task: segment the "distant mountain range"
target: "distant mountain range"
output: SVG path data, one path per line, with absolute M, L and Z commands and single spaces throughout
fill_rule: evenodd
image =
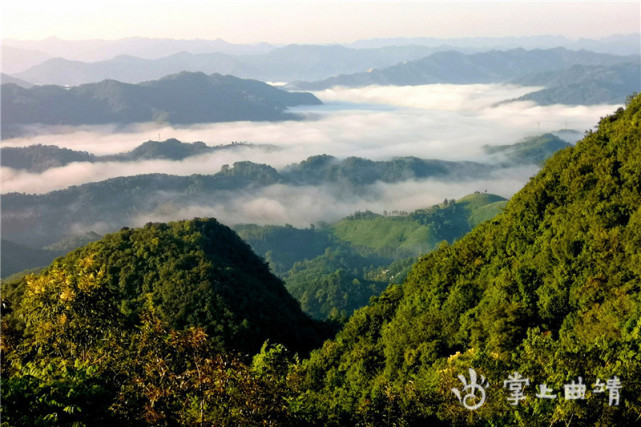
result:
M 641 56 L 619 56 L 583 51 L 574 51 L 558 48 L 556 49 L 527 51 L 522 49 L 465 54 L 458 52 L 440 52 L 416 61 L 405 62 L 388 68 L 374 69 L 364 72 L 338 76 L 315 82 L 295 82 L 287 86 L 293 89 L 317 91 L 337 86 L 348 87 L 359 87 L 371 85 L 417 85 L 441 83 L 458 84 L 489 83 L 510 83 L 525 86 L 542 86 L 546 88 L 521 96 L 517 101 L 533 101 L 540 105 L 562 104 L 573 105 L 622 104 L 630 94 L 641 91 Z
M 523 101 L 533 101 L 540 105 L 548 105 L 560 103 L 570 105 L 614 104 L 623 103 L 627 96 L 641 91 L 641 65 L 638 61 L 634 63 L 625 63 L 608 66 L 590 66 L 577 64 L 563 70 L 530 75 L 515 80 L 514 83 L 526 86 L 544 86 L 547 88 L 524 95 L 516 100 Z
M 319 79 L 343 73 L 352 73 L 373 67 L 387 67 L 402 61 L 418 59 L 433 53 L 436 49 L 417 46 L 387 47 L 372 49 L 353 49 L 340 46 L 291 45 L 274 49 L 267 53 L 252 55 L 232 55 L 220 52 L 192 53 L 183 51 L 159 58 L 147 59 L 130 55 L 120 55 L 106 60 L 94 62 L 84 62 L 58 57 L 49 59 L 24 71 L 14 74 L 14 77 L 36 84 L 77 85 L 111 79 L 129 83 L 137 83 L 184 71 L 227 74 L 266 81 L 285 81 Z
M 221 53 L 236 56 L 256 56 L 265 54 L 284 46 L 277 46 L 266 43 L 250 44 L 235 44 L 220 40 L 198 40 L 155 39 L 135 37 L 113 40 L 64 40 L 54 37 L 42 40 L 25 40 L 3 39 L 2 71 L 8 73 L 21 72 L 50 58 L 64 58 L 75 61 L 91 62 L 106 61 L 121 55 L 125 55 L 148 59 L 157 59 L 183 52 L 195 54 Z M 485 37 L 440 39 L 436 38 L 389 38 L 362 40 L 349 44 L 341 45 L 352 50 L 388 48 L 396 49 L 411 46 L 418 48 L 428 48 L 434 51 L 454 50 L 469 53 L 498 49 L 503 50 L 521 47 L 527 49 L 545 49 L 559 47 L 575 50 L 584 50 L 621 55 L 638 54 L 641 50 L 640 34 L 629 34 L 613 36 L 601 39 L 587 39 L 571 40 L 564 37 L 547 35 L 523 37 Z M 400 60 L 411 60 L 404 58 Z
M 432 47 L 440 47 L 440 50 L 458 50 L 462 52 L 485 51 L 493 49 L 500 50 L 506 50 L 520 47 L 527 49 L 546 49 L 560 47 L 572 50 L 586 50 L 601 53 L 606 53 L 620 55 L 635 55 L 641 52 L 641 39 L 640 34 L 628 34 L 624 35 L 615 35 L 600 39 L 590 39 L 582 38 L 575 41 L 562 36 L 547 35 L 511 37 L 483 37 L 451 38 L 445 39 L 421 37 L 417 38 L 383 38 L 358 41 L 346 46 L 356 48 L 375 48 L 385 46 L 399 46 L 412 45 Z
M 13 82 L 25 88 L 32 84 L 52 84 L 70 86 L 107 80 L 154 86 L 149 80 L 165 80 L 165 76 L 180 72 L 219 73 L 266 81 L 289 82 L 286 88 L 294 90 L 317 91 L 337 86 L 358 87 L 373 85 L 397 85 L 501 83 L 507 82 L 527 86 L 544 86 L 545 90 L 526 95 L 518 100 L 530 100 L 543 105 L 556 104 L 612 104 L 623 103 L 625 97 L 641 89 L 640 75 L 641 55 L 614 55 L 583 50 L 575 51 L 562 48 L 526 50 L 522 48 L 468 53 L 453 50 L 444 51 L 431 47 L 412 45 L 366 49 L 349 48 L 337 45 L 327 46 L 290 45 L 257 55 L 232 55 L 224 53 L 194 53 L 182 52 L 156 59 L 145 59 L 128 55 L 122 55 L 108 60 L 88 63 L 61 58 L 52 58 L 21 73 L 3 76 L 4 81 Z
M 2 87 L 2 131 L 4 136 L 19 133 L 21 125 L 35 124 L 68 125 L 147 122 L 151 121 L 178 124 L 248 120 L 269 121 L 296 119 L 296 115 L 286 112 L 287 107 L 299 105 L 317 105 L 322 103 L 310 93 L 291 93 L 258 81 L 241 79 L 230 76 L 183 72 L 157 80 L 134 85 L 111 80 L 69 88 L 57 86 L 39 86 L 28 89 L 9 84 Z
M 441 83 L 461 84 L 484 83 L 497 83 L 509 81 L 531 74 L 563 70 L 574 65 L 607 66 L 631 62 L 639 63 L 639 56 L 620 56 L 583 51 L 572 51 L 561 48 L 542 50 L 527 50 L 521 48 L 504 51 L 493 51 L 469 54 L 453 51 L 435 53 L 420 60 L 404 62 L 388 68 L 376 69 L 358 73 L 338 76 L 315 82 L 295 82 L 290 87 L 305 90 L 321 90 L 336 86 L 357 87 L 372 85 L 415 85 Z
M 153 59 L 172 55 L 179 52 L 187 52 L 196 54 L 215 52 L 236 55 L 255 55 L 269 52 L 276 47 L 267 43 L 247 44 L 235 44 L 220 39 L 212 40 L 193 39 L 189 40 L 179 39 L 132 37 L 113 40 L 66 40 L 54 37 L 41 40 L 23 40 L 7 39 L 3 40 L 3 49 L 10 49 L 8 57 L 3 50 L 3 71 L 6 65 L 13 65 L 15 60 L 36 54 L 50 58 L 55 57 L 66 58 L 72 60 L 93 62 L 111 59 L 117 56 L 124 55 L 137 56 L 142 58 Z
M 1 84 L 14 84 L 23 88 L 29 88 L 33 86 L 34 85 L 30 83 L 20 79 L 13 77 L 12 76 L 2 72 L 0 76 Z
M 420 84 L 434 82 L 468 82 L 505 81 L 533 72 L 559 70 L 574 64 L 591 65 L 608 65 L 632 60 L 628 57 L 585 51 L 574 51 L 563 48 L 525 50 L 521 48 L 506 50 L 462 51 L 452 47 L 432 47 L 412 45 L 365 48 L 351 48 L 338 45 L 319 46 L 315 45 L 287 45 L 260 54 L 234 55 L 217 51 L 197 53 L 182 51 L 158 58 L 144 58 L 130 54 L 121 54 L 101 61 L 87 62 L 61 57 L 50 58 L 20 72 L 10 74 L 14 77 L 33 84 L 77 85 L 111 79 L 129 83 L 137 83 L 184 71 L 227 74 L 266 81 L 286 82 L 322 80 L 309 85 L 306 90 L 342 85 L 393 84 Z

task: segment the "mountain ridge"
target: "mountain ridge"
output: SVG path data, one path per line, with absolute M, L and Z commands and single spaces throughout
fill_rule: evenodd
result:
M 257 81 L 239 79 L 235 77 L 212 74 L 182 72 L 155 80 L 134 85 L 111 80 L 69 88 L 58 86 L 38 86 L 28 89 L 9 84 L 4 86 L 1 94 L 3 115 L 2 128 L 5 135 L 19 132 L 21 126 L 38 123 L 45 124 L 66 124 L 70 125 L 119 123 L 124 124 L 153 121 L 181 124 L 245 120 L 274 121 L 299 119 L 297 115 L 287 112 L 287 107 L 305 104 L 317 105 L 322 102 L 310 93 L 291 93 Z
M 366 72 L 338 76 L 316 82 L 293 82 L 291 87 L 303 90 L 323 90 L 334 86 L 361 87 L 371 85 L 415 85 L 441 83 L 463 84 L 480 83 L 494 83 L 505 82 L 529 74 L 563 69 L 575 64 L 588 65 L 612 65 L 625 62 L 639 62 L 640 56 L 620 56 L 582 51 L 571 51 L 562 48 L 526 50 L 522 48 L 503 51 L 495 50 L 480 53 L 466 54 L 455 51 L 438 52 L 418 60 L 405 62 L 384 69 L 372 69 Z
M 325 343 L 301 368 L 305 392 L 298 404 L 316 409 L 314 422 L 354 423 L 365 419 L 374 424 L 396 420 L 412 424 L 550 424 L 574 422 L 585 424 L 634 424 L 641 413 L 640 355 L 641 272 L 639 268 L 641 209 L 641 96 L 637 96 L 613 114 L 602 118 L 596 131 L 590 131 L 582 141 L 550 158 L 538 174 L 510 200 L 502 214 L 478 227 L 451 246 L 445 245 L 418 260 L 402 286 L 390 286 L 382 295 L 354 314 L 334 340 Z M 621 405 L 614 406 L 597 393 L 586 394 L 580 406 L 566 398 L 548 402 L 534 397 L 535 388 L 527 389 L 516 411 L 503 384 L 516 374 L 536 385 L 546 384 L 548 389 L 559 390 L 579 377 L 590 383 L 616 376 L 629 392 Z M 452 391 L 465 386 L 467 375 L 487 379 L 487 399 L 475 413 L 464 407 Z

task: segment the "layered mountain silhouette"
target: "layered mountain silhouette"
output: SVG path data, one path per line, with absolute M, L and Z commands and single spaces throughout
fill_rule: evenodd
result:
M 147 59 L 137 56 L 132 53 L 116 55 L 112 58 L 95 62 L 86 62 L 60 57 L 50 59 L 19 73 L 14 73 L 16 77 L 39 84 L 78 85 L 110 79 L 131 83 L 137 83 L 184 71 L 227 74 L 266 81 L 285 81 L 326 78 L 338 74 L 355 72 L 373 67 L 387 67 L 402 61 L 422 58 L 434 52 L 433 48 L 417 46 L 383 47 L 374 49 L 354 49 L 336 45 L 325 46 L 307 45 L 288 45 L 260 54 L 234 55 L 220 51 L 203 52 L 198 50 L 194 52 L 180 51 L 159 58 Z
M 619 56 L 583 51 L 572 51 L 561 48 L 527 50 L 521 48 L 503 51 L 497 50 L 486 52 L 467 54 L 455 51 L 439 52 L 415 61 L 407 61 L 387 68 L 375 69 L 363 72 L 338 76 L 315 82 L 296 82 L 291 86 L 303 90 L 321 90 L 335 86 L 358 87 L 373 85 L 416 85 L 440 83 L 463 84 L 504 82 L 535 73 L 563 70 L 573 65 L 607 66 L 630 62 L 639 63 L 639 56 Z
M 298 118 L 285 110 L 289 107 L 299 105 L 316 105 L 322 103 L 314 96 L 307 93 L 291 93 L 254 80 L 245 80 L 229 76 L 183 72 L 157 80 L 134 85 L 111 80 L 69 88 L 58 86 L 38 86 L 28 89 L 13 85 L 4 85 L 2 90 L 3 134 L 15 132 L 19 126 L 33 124 L 66 125 L 106 124 L 110 123 L 125 124 L 141 122 L 163 122 L 175 124 L 249 120 L 270 121 Z
M 577 64 L 560 71 L 554 71 L 531 75 L 515 80 L 514 83 L 526 86 L 545 86 L 545 89 L 527 94 L 517 99 L 519 101 L 533 101 L 540 105 L 562 104 L 571 105 L 588 105 L 605 103 L 612 104 L 622 103 L 627 96 L 641 91 L 641 64 L 637 62 L 625 63 L 608 66 L 590 66 Z

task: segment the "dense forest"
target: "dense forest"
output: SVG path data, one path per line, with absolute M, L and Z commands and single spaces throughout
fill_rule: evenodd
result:
M 191 422 L 206 419 L 257 420 L 267 415 L 250 407 L 265 405 L 278 414 L 284 401 L 268 391 L 277 384 L 248 368 L 248 354 L 258 354 L 265 342 L 280 344 L 263 352 L 266 359 L 273 352 L 292 351 L 304 356 L 332 332 L 331 326 L 312 321 L 286 291 L 281 281 L 270 273 L 267 265 L 230 229 L 211 219 L 161 224 L 151 224 L 139 229 L 124 229 L 59 258 L 38 276 L 30 275 L 3 287 L 2 346 L 2 425 L 42 425 L 65 424 L 78 421 L 90 424 L 111 422 L 127 424 Z M 235 402 L 221 403 L 230 398 L 242 400 L 247 408 L 238 409 Z M 219 403 L 209 400 L 218 393 Z M 219 374 L 230 376 L 225 380 Z
M 638 264 L 641 245 L 641 96 L 634 98 L 625 109 L 601 120 L 599 127 L 576 146 L 560 152 L 547 162 L 539 174 L 511 199 L 502 215 L 482 224 L 453 245 L 446 245 L 420 259 L 401 286 L 392 286 L 368 306 L 356 312 L 335 339 L 327 343 L 302 364 L 299 403 L 316 422 L 342 424 L 398 422 L 412 424 L 443 421 L 447 423 L 549 425 L 568 423 L 622 425 L 638 421 L 641 410 L 641 271 Z M 468 375 L 468 369 L 473 367 L 488 396 L 485 405 L 475 410 L 467 410 L 450 390 L 464 387 L 456 375 Z M 623 384 L 619 405 L 594 391 L 594 384 L 616 378 Z M 503 383 L 516 373 L 532 382 L 516 405 L 508 399 L 513 396 Z M 579 399 L 563 398 L 564 385 L 579 381 L 580 376 L 589 390 Z M 536 399 L 543 383 L 559 394 L 558 399 Z
M 9 425 L 105 424 L 120 425 L 414 425 L 439 424 L 502 425 L 633 424 L 641 413 L 641 96 L 635 96 L 622 108 L 606 117 L 575 146 L 560 150 L 505 206 L 502 213 L 484 222 L 482 211 L 473 217 L 482 222 L 464 237 L 420 257 L 402 284 L 393 284 L 350 317 L 333 339 L 320 343 L 332 334 L 332 325 L 310 320 L 258 256 L 230 229 L 210 219 L 148 225 L 139 229 L 124 229 L 58 259 L 43 272 L 3 285 L 2 348 L 2 420 Z M 364 212 L 352 220 L 377 220 L 376 216 Z M 350 238 L 360 247 L 367 247 L 357 233 Z

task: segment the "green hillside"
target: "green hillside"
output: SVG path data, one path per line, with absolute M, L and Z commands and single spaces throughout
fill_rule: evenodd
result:
M 479 223 L 499 213 L 506 202 L 504 198 L 495 195 L 478 193 L 469 195 L 457 201 L 449 200 L 442 204 L 408 213 L 387 216 L 375 214 L 370 212 L 358 213 L 342 220 L 330 227 L 332 235 L 356 248 L 360 253 L 369 254 L 397 259 L 410 256 L 417 256 L 433 249 L 443 240 L 451 241 L 464 235 Z
M 319 347 L 323 329 L 306 317 L 260 258 L 229 229 L 212 220 L 195 220 L 121 230 L 55 261 L 42 273 L 2 287 L 1 380 L 3 425 L 565 425 L 633 425 L 641 419 L 641 115 L 641 96 L 636 97 L 624 108 L 601 120 L 598 128 L 573 147 L 556 154 L 505 207 L 503 212 L 451 244 L 444 243 L 418 260 L 402 285 L 392 285 L 351 316 L 337 335 Z M 344 283 L 363 263 L 364 257 L 328 249 L 321 256 L 345 266 L 334 283 Z M 491 210 L 493 196 L 476 195 L 454 204 L 456 212 Z M 450 204 L 417 213 L 424 221 L 435 220 Z M 291 353 L 317 347 L 304 361 Z M 361 281 L 352 286 L 366 289 L 372 283 Z
M 298 305 L 267 267 L 232 230 L 209 218 L 165 224 L 149 224 L 139 229 L 124 229 L 58 259 L 39 275 L 30 275 L 15 283 L 3 284 L 1 349 L 2 371 L 2 425 L 255 425 L 266 419 L 280 420 L 286 412 L 282 381 L 267 374 L 278 365 L 271 360 L 277 356 L 289 361 L 293 350 L 304 353 L 319 345 L 327 332 L 302 313 Z M 250 357 L 257 354 L 253 365 Z
M 96 279 L 92 286 L 104 287 L 105 297 L 124 319 L 136 321 L 146 303 L 150 302 L 159 318 L 173 328 L 182 329 L 194 326 L 201 327 L 216 340 L 221 350 L 257 351 L 267 338 L 299 351 L 309 350 L 316 342 L 314 324 L 301 312 L 297 302 L 287 293 L 281 281 L 271 274 L 268 268 L 232 230 L 211 219 L 196 220 L 163 224 L 149 224 L 139 229 L 123 229 L 76 250 L 57 260 L 37 277 L 28 276 L 15 283 L 3 284 L 3 294 L 16 295 L 32 292 L 34 284 L 65 278 L 72 281 L 71 286 L 80 286 L 74 278 L 89 276 Z M 287 331 L 297 324 L 300 332 L 293 335 Z M 81 291 L 72 287 L 71 293 Z
M 300 371 L 302 379 L 299 407 L 306 408 L 311 422 L 335 424 L 379 424 L 568 425 L 628 425 L 638 421 L 641 414 L 641 233 L 641 96 L 634 98 L 625 109 L 601 120 L 598 128 L 573 148 L 559 152 L 508 204 L 503 214 L 479 226 L 455 244 L 443 246 L 420 259 L 402 286 L 392 286 L 368 306 L 356 312 L 336 338 L 311 355 Z M 451 390 L 457 387 L 465 395 L 459 373 L 471 382 L 470 367 L 476 371 L 488 399 L 476 410 L 466 409 Z M 532 382 L 514 402 L 505 382 L 516 373 Z M 622 385 L 618 406 L 606 390 L 602 395 L 594 384 L 608 381 Z M 566 385 L 583 381 L 588 390 L 582 395 L 564 394 Z M 543 383 L 557 395 L 556 399 L 536 398 Z M 479 391 L 468 404 L 480 402 Z
M 301 304 L 302 309 L 313 317 L 320 319 L 349 317 L 354 310 L 367 304 L 371 296 L 377 295 L 391 283 L 401 283 L 418 256 L 433 250 L 442 241 L 452 241 L 462 237 L 476 225 L 497 215 L 506 204 L 506 200 L 498 195 L 476 193 L 466 196 L 458 201 L 450 200 L 442 204 L 410 213 L 395 213 L 383 215 L 367 212 L 358 212 L 334 224 L 301 230 L 291 226 L 275 226 L 239 225 L 234 228 L 256 253 L 264 257 L 274 272 L 283 279 L 288 290 Z
M 367 213 L 359 215 L 354 215 L 331 226 L 331 233 L 341 240 L 347 242 L 358 248 L 360 252 L 369 252 L 377 254 L 384 253 L 387 257 L 410 256 L 416 256 L 431 249 L 437 243 L 438 238 L 429 226 L 420 224 L 412 218 L 405 216 L 399 216 L 387 217 L 371 213 Z

